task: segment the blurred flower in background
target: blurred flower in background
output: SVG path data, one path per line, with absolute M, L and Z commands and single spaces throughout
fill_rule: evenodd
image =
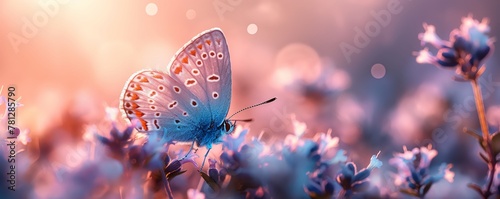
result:
M 395 110 L 390 114 L 388 125 L 388 130 L 396 140 L 393 141 L 400 145 L 411 143 L 412 140 L 425 138 L 426 134 L 439 127 L 444 121 L 443 115 L 446 110 L 446 103 L 441 89 L 435 85 L 429 84 L 424 84 L 412 91 L 408 91 L 404 96 L 400 98 Z
M 480 22 L 472 18 L 472 16 L 469 16 L 462 19 L 462 24 L 459 29 L 456 29 L 451 32 L 449 41 L 441 40 L 436 33 L 435 26 L 426 24 L 424 26 L 426 32 L 419 34 L 419 38 L 423 45 L 429 43 L 439 50 L 436 56 L 431 54 L 427 48 L 417 53 L 417 62 L 432 64 L 443 67 L 456 68 L 456 73 L 461 76 L 456 78 L 460 80 L 475 80 L 484 71 L 484 67 L 482 65 L 483 59 L 489 55 L 493 49 L 493 44 L 494 40 L 485 35 L 491 30 L 488 24 L 488 19 L 484 19 Z
M 403 147 L 404 151 L 403 153 L 398 153 L 394 154 L 394 158 L 390 159 L 389 163 L 397 168 L 398 173 L 394 175 L 394 182 L 397 186 L 401 187 L 400 192 L 417 197 L 424 197 L 434 184 L 440 180 L 445 179 L 452 184 L 455 173 L 450 170 L 452 166 L 451 164 L 441 163 L 437 172 L 431 173 L 431 162 L 436 156 L 438 152 L 430 145 L 426 147 L 415 148 L 409 152 L 406 147 Z

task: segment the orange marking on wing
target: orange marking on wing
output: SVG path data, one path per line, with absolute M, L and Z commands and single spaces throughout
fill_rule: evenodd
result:
M 143 112 L 136 110 L 134 112 L 137 117 L 141 117 L 145 115 Z
M 217 44 L 220 45 L 221 43 L 221 39 L 216 39 Z
M 182 71 L 182 67 L 181 66 L 177 66 L 174 70 L 175 75 L 176 74 L 180 74 Z
M 139 96 L 135 93 L 131 93 L 131 96 L 128 97 L 131 97 L 131 100 L 138 100 L 139 98 Z
M 131 103 L 132 109 L 136 109 L 140 107 L 137 103 L 132 103 L 134 102 Z
M 141 86 L 139 85 L 135 85 L 134 90 L 135 91 L 142 91 L 143 90 Z
M 205 40 L 205 42 L 209 45 L 211 45 L 211 40 Z
M 190 53 L 192 56 L 196 56 L 196 49 L 195 51 L 194 49 L 190 51 Z
M 187 83 L 187 85 L 195 84 L 197 82 L 194 80 L 188 80 Z
M 196 47 L 201 50 L 202 50 L 203 45 L 201 44 L 200 44 Z
M 158 79 L 163 79 L 163 76 L 159 74 L 156 74 L 152 76 L 155 78 Z
M 188 57 L 187 56 L 182 59 L 182 63 L 187 64 L 188 64 Z
M 140 82 L 148 83 L 149 81 L 146 77 L 142 77 L 144 78 L 141 78 Z
M 149 130 L 147 126 L 147 124 L 148 122 L 143 119 L 140 119 L 140 121 L 144 131 L 148 131 Z

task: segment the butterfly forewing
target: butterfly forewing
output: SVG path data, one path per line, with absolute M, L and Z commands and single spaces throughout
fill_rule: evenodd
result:
M 200 124 L 215 122 L 219 125 L 223 122 L 229 109 L 231 94 L 231 69 L 229 53 L 226 41 L 222 32 L 218 29 L 213 29 L 202 33 L 186 44 L 177 54 L 173 60 L 169 71 L 171 75 L 178 83 L 182 83 L 191 93 L 195 95 L 198 103 L 207 108 L 192 106 L 193 110 L 199 111 L 196 116 Z

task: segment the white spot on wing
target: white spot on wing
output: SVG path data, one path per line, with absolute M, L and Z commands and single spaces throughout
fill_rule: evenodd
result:
M 197 107 L 198 105 L 198 104 L 195 100 L 191 100 L 191 104 L 193 107 Z
M 207 79 L 208 82 L 217 82 L 221 79 L 220 78 L 218 75 L 214 74 L 213 74 L 207 77 Z
M 190 87 L 196 85 L 196 83 L 197 83 L 195 79 L 189 78 L 191 79 L 187 79 L 184 84 L 185 84 L 186 87 Z
M 174 100 L 174 101 L 169 104 L 168 103 L 168 108 L 171 109 L 175 108 L 177 106 L 178 102 Z

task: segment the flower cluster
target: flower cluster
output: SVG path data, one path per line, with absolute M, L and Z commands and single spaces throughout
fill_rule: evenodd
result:
M 396 185 L 401 187 L 400 191 L 403 193 L 421 198 L 424 197 L 431 188 L 433 184 L 445 178 L 449 183 L 453 182 L 454 173 L 449 169 L 453 166 L 450 164 L 442 163 L 439 167 L 438 172 L 431 174 L 430 171 L 431 170 L 430 165 L 433 158 L 437 155 L 437 151 L 433 149 L 431 145 L 425 147 L 415 148 L 409 152 L 404 146 L 404 153 L 396 153 L 389 163 L 396 167 L 398 171 L 394 181 Z
M 168 131 L 159 132 L 150 134 L 143 140 L 135 139 L 134 128 L 135 122 L 128 126 L 123 131 L 119 131 L 116 126 L 115 122 L 117 111 L 107 109 L 108 117 L 112 122 L 112 127 L 109 138 L 94 132 L 94 136 L 100 143 L 104 145 L 112 158 L 122 161 L 123 167 L 129 169 L 129 172 L 139 171 L 148 181 L 149 190 L 153 193 L 158 192 L 163 186 L 170 198 L 172 194 L 170 188 L 169 181 L 175 177 L 182 174 L 186 171 L 181 168 L 185 163 L 190 163 L 197 167 L 197 163 L 193 160 L 196 156 L 194 153 L 184 154 L 180 151 L 175 159 L 172 159 L 169 154 L 169 147 L 172 143 L 166 137 Z
M 480 22 L 469 16 L 462 19 L 462 24 L 460 28 L 453 30 L 450 34 L 449 42 L 442 40 L 435 32 L 435 27 L 432 25 L 424 24 L 425 32 L 418 35 L 418 36 L 424 46 L 425 43 L 431 43 L 438 51 L 436 55 L 431 54 L 427 47 L 417 53 L 417 57 L 416 59 L 418 63 L 426 63 L 447 68 L 456 68 L 456 73 L 460 75 L 456 80 L 474 80 L 478 78 L 484 70 L 482 66 L 482 62 L 493 49 L 493 40 L 486 35 L 489 31 L 488 20 L 484 19 Z
M 373 155 L 370 165 L 357 173 L 355 163 L 349 162 L 340 170 L 335 171 L 335 166 L 342 166 L 338 163 L 345 163 L 346 159 L 343 150 L 337 149 L 338 138 L 331 136 L 331 131 L 321 133 L 313 139 L 304 138 L 306 125 L 293 119 L 294 133 L 287 136 L 283 142 L 274 143 L 270 147 L 258 139 L 253 138 L 249 143 L 244 143 L 245 137 L 248 133 L 248 129 L 237 128 L 234 135 L 227 136 L 224 140 L 224 149 L 220 157 L 220 163 L 211 159 L 208 173 L 201 173 L 209 188 L 202 189 L 205 197 L 210 198 L 240 197 L 253 198 L 330 198 L 339 194 L 349 196 L 369 185 L 367 180 L 372 169 L 380 167 L 382 163 Z

